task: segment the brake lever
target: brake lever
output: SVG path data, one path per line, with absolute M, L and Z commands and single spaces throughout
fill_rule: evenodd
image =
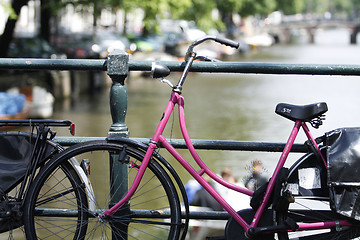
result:
M 164 78 L 159 78 L 159 81 L 162 83 L 164 83 L 168 85 L 172 88 L 174 88 L 174 85 L 168 80 Z

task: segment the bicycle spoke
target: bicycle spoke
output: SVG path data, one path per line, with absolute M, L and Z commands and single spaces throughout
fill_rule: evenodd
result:
M 84 185 L 80 186 L 76 187 L 78 188 L 69 189 L 71 190 L 64 191 L 55 195 L 47 197 L 48 198 L 44 199 L 43 200 L 38 202 L 38 206 L 39 205 L 45 204 L 49 202 L 57 199 L 61 197 L 65 197 L 67 195 L 72 193 L 78 189 L 84 189 Z
M 67 220 L 70 222 L 66 225 L 57 225 L 58 221 L 54 219 L 42 219 L 41 222 L 39 222 L 37 223 L 38 227 L 36 227 L 40 230 L 45 230 L 50 233 L 51 232 L 52 234 L 47 236 L 44 238 L 42 239 L 51 239 L 55 237 L 56 236 L 60 237 L 65 238 L 73 233 L 73 224 L 69 223 L 71 222 L 71 220 Z M 69 233 L 64 236 L 63 233 L 67 232 Z M 43 223 L 44 221 L 45 225 L 41 224 L 42 221 Z M 67 228 L 65 227 L 70 227 L 71 225 L 71 228 Z

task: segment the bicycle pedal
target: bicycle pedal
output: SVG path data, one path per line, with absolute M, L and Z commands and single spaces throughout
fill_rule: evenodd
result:
M 286 217 L 285 223 L 292 231 L 296 231 L 299 227 L 299 225 L 292 219 L 288 217 L 287 219 Z

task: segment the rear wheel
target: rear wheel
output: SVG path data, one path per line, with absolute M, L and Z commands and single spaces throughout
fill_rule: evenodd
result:
M 330 206 L 328 201 L 324 201 L 307 199 L 302 198 L 296 199 L 295 197 L 295 203 L 290 204 L 289 209 L 287 213 L 280 212 L 276 212 L 276 217 L 278 225 L 285 223 L 286 218 L 290 218 L 294 220 L 299 224 L 306 223 L 319 222 L 334 221 L 341 220 L 344 218 L 330 210 Z M 282 232 L 278 233 L 278 239 L 282 240 L 295 239 L 315 239 L 326 240 L 333 239 L 342 240 L 355 239 L 359 239 L 360 233 L 360 222 L 357 226 L 355 221 L 354 226 L 348 227 L 345 226 L 337 228 L 321 230 L 317 230 L 297 232 Z
M 93 141 L 79 144 L 64 151 L 53 161 L 46 165 L 40 173 L 30 191 L 27 203 L 27 211 L 25 212 L 26 232 L 28 239 L 48 238 L 53 239 L 174 239 L 178 239 L 182 225 L 179 198 L 172 181 L 164 168 L 153 159 L 150 162 L 137 190 L 127 204 L 110 216 L 102 217 L 101 213 L 120 200 L 128 190 L 132 183 L 144 156 L 144 151 L 124 145 L 102 141 Z M 59 184 L 58 176 L 54 181 L 54 173 L 58 172 L 62 162 L 68 162 L 72 157 L 80 161 L 91 182 L 92 189 L 86 189 L 83 183 L 75 181 L 76 185 L 68 185 Z M 65 197 L 75 205 L 64 205 L 59 200 Z M 57 212 L 52 216 L 43 213 L 41 209 Z M 87 194 L 87 203 L 78 197 Z M 119 197 L 116 201 L 111 201 L 111 196 Z M 83 192 L 80 194 L 71 194 L 79 191 Z M 70 234 L 76 231 L 80 234 Z M 113 177 L 109 177 L 113 171 Z M 53 193 L 49 194 L 50 189 Z
M 288 185 L 292 186 L 296 193 L 295 198 L 295 202 L 290 204 L 288 212 L 276 212 L 276 219 L 278 224 L 283 224 L 288 217 L 293 220 L 298 224 L 342 220 L 344 217 L 332 211 L 330 207 L 329 196 L 329 191 L 327 183 L 327 170 L 324 165 L 322 159 L 318 157 L 313 153 L 307 153 L 298 160 L 293 165 L 289 170 L 290 173 L 287 180 Z M 354 220 L 354 226 L 322 230 L 295 232 L 284 232 L 278 233 L 278 239 L 284 240 L 291 239 L 322 239 L 326 240 L 333 239 L 352 239 L 360 237 L 360 224 L 356 224 Z M 301 186 L 300 179 L 304 177 L 299 176 L 301 170 L 306 175 L 307 171 L 316 173 L 320 177 L 314 178 L 310 177 L 307 180 L 314 182 L 318 186 L 322 186 L 319 188 L 306 188 Z M 323 156 L 326 156 L 326 147 L 322 146 L 321 149 Z

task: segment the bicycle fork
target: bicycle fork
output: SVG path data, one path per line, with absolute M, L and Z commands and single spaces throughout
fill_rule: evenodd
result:
M 101 214 L 99 216 L 101 219 L 107 216 L 111 215 L 127 203 L 138 187 L 150 160 L 151 160 L 153 153 L 157 147 L 157 144 L 163 132 L 176 103 L 179 95 L 173 92 L 166 108 L 158 126 L 146 152 L 145 156 L 140 166 L 133 182 L 127 194 L 117 203 L 112 207 Z
M 141 164 L 135 177 L 134 181 L 129 190 L 127 194 L 117 203 L 114 206 L 107 210 L 103 213 L 98 216 L 101 218 L 111 215 L 119 209 L 128 202 L 128 201 L 135 192 L 137 188 L 138 187 L 150 160 L 152 155 L 154 151 L 157 147 L 155 143 L 150 143 L 149 147 Z

